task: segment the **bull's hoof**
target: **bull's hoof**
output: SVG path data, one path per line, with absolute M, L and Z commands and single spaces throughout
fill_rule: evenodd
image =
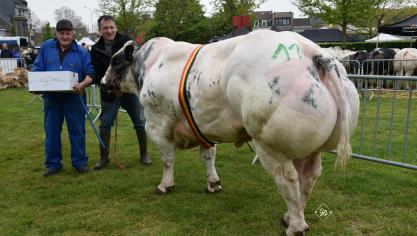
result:
M 209 193 L 213 193 L 220 192 L 222 188 L 220 184 L 221 184 L 220 179 L 219 181 L 211 182 L 209 182 L 207 189 L 206 187 L 206 192 Z
M 166 191 L 167 193 L 171 192 L 175 189 L 175 185 L 171 185 L 173 186 L 168 186 L 166 189 Z
M 307 231 L 309 231 L 309 226 L 308 226 L 303 230 L 305 231 L 299 231 L 295 232 L 292 234 L 290 235 L 298 236 L 305 236 L 307 235 Z M 285 236 L 289 236 L 286 231 L 287 231 L 287 229 L 285 230 L 284 231 L 282 235 Z M 282 225 L 283 224 L 286 222 L 283 218 L 281 221 Z M 288 224 L 286 227 L 288 228 Z
M 286 228 L 288 228 L 289 224 L 283 217 L 280 221 L 281 225 L 285 227 Z
M 305 236 L 306 234 L 306 232 L 304 231 L 297 231 L 299 232 L 295 232 L 295 236 Z
M 159 187 L 156 188 L 155 191 L 156 194 L 166 194 L 173 191 L 174 188 L 175 190 L 175 185 L 171 185 L 173 186 L 169 186 L 164 189 L 166 190 L 164 190 Z
M 306 236 L 307 235 L 305 231 L 304 232 L 300 231 L 297 232 L 296 233 L 295 231 L 294 236 Z M 286 230 L 284 230 L 284 233 L 283 231 L 282 236 L 289 236 L 286 232 Z
M 288 228 L 289 224 L 289 217 L 288 213 L 285 213 L 282 219 L 281 220 L 281 224 L 287 228 Z

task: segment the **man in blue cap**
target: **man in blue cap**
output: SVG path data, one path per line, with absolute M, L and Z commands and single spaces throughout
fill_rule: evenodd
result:
M 91 63 L 90 54 L 78 45 L 74 39 L 75 34 L 72 23 L 69 20 L 64 19 L 57 21 L 56 28 L 56 38 L 45 41 L 42 45 L 38 56 L 33 64 L 32 71 L 70 71 L 78 73 L 78 82 L 73 88 L 73 92 L 43 92 L 44 108 L 45 150 L 45 165 L 47 170 L 44 174 L 45 177 L 53 175 L 59 172 L 62 168 L 62 153 L 61 134 L 63 121 L 66 121 L 71 147 L 71 157 L 72 165 L 76 170 L 80 174 L 88 172 L 88 159 L 85 147 L 85 117 L 86 113 L 81 102 L 80 95 L 84 103 L 87 100 L 83 89 L 92 83 L 94 76 L 94 69 Z

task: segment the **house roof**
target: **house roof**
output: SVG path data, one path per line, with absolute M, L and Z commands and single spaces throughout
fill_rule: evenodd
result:
M 339 42 L 343 41 L 343 37 L 342 32 L 338 29 L 309 29 L 311 30 L 306 30 L 300 33 L 299 34 L 315 42 Z
M 380 33 L 384 33 L 396 35 L 413 36 L 417 36 L 417 14 L 401 21 L 397 22 L 393 24 L 378 27 L 378 31 Z
M 294 27 L 303 26 L 311 26 L 310 21 L 310 19 L 308 18 L 294 18 L 293 21 L 293 25 Z
M 271 20 L 272 18 L 273 12 L 271 11 L 258 11 L 254 12 L 255 14 L 255 19 L 258 20 Z
M 210 42 L 215 42 L 231 38 L 242 35 L 245 35 L 249 33 L 250 32 L 248 28 L 244 27 L 237 27 L 232 30 L 232 31 L 227 34 L 223 36 L 216 36 L 211 39 Z

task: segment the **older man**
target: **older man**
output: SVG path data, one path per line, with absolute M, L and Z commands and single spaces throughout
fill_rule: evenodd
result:
M 134 126 L 140 149 L 140 162 L 144 165 L 149 165 L 152 161 L 148 158 L 147 151 L 147 137 L 144 125 L 145 123 L 145 119 L 143 113 L 143 109 L 139 102 L 138 96 L 133 94 L 124 94 L 120 97 L 116 97 L 111 92 L 101 88 L 100 92 L 101 96 L 101 103 L 102 111 L 100 117 L 100 135 L 106 146 L 106 148 L 100 147 L 100 161 L 95 165 L 94 169 L 99 170 L 106 166 L 109 161 L 109 147 L 111 130 L 119 108 L 121 106 L 126 110 L 130 117 Z M 118 33 L 114 19 L 111 16 L 105 15 L 98 18 L 98 26 L 101 36 L 98 42 L 92 46 L 91 52 L 92 62 L 95 68 L 96 76 L 95 84 L 99 85 L 107 70 L 110 64 L 111 59 L 114 54 L 123 47 L 124 43 L 130 39 L 128 36 Z
M 80 174 L 88 172 L 88 159 L 85 148 L 85 112 L 81 103 L 80 96 L 85 104 L 86 98 L 84 91 L 85 87 L 92 83 L 94 76 L 94 71 L 89 53 L 78 45 L 74 39 L 75 34 L 72 23 L 69 20 L 64 19 L 57 21 L 56 28 L 56 38 L 45 41 L 42 45 L 38 56 L 33 64 L 32 71 L 70 71 L 78 73 L 78 82 L 74 87 L 72 92 L 65 93 L 59 92 L 43 92 L 44 106 L 44 127 L 46 136 L 45 145 L 45 152 L 46 156 L 45 165 L 47 170 L 44 174 L 45 177 L 53 175 L 59 172 L 63 168 L 61 163 L 62 157 L 61 132 L 64 119 L 67 125 L 71 147 L 71 157 L 72 165 L 76 170 Z
M 8 47 L 8 46 L 5 42 L 3 45 L 2 43 L 2 48 L 0 54 L 0 58 L 13 58 L 13 54 L 12 53 Z

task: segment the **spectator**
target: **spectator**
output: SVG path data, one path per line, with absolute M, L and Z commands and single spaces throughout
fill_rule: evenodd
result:
M 88 159 L 85 148 L 85 117 L 86 113 L 81 103 L 80 96 L 85 104 L 86 98 L 84 91 L 85 87 L 92 83 L 94 75 L 94 70 L 91 64 L 90 54 L 81 48 L 74 39 L 75 34 L 72 23 L 68 20 L 63 19 L 58 21 L 56 25 L 56 38 L 45 41 L 42 45 L 40 52 L 33 65 L 32 71 L 72 71 L 78 73 L 78 83 L 74 86 L 73 91 L 68 93 L 56 92 L 43 92 L 44 108 L 44 127 L 46 136 L 45 141 L 45 165 L 47 170 L 44 174 L 45 177 L 53 175 L 59 172 L 63 168 L 61 163 L 62 157 L 61 133 L 64 118 L 66 122 L 71 146 L 71 157 L 72 165 L 76 170 L 80 174 L 88 172 Z
M 2 45 L 2 49 L 0 53 L 0 58 L 13 58 L 13 54 L 12 53 L 8 47 L 9 46 L 5 43 L 3 44 Z
M 109 161 L 109 147 L 111 130 L 119 108 L 121 106 L 127 111 L 133 123 L 140 149 L 140 160 L 142 164 L 147 165 L 152 163 L 147 154 L 147 137 L 144 125 L 145 124 L 145 120 L 142 107 L 140 104 L 138 96 L 134 94 L 124 94 L 120 97 L 116 97 L 102 87 L 100 89 L 102 111 L 100 117 L 100 135 L 107 148 L 105 149 L 100 146 L 100 161 L 95 165 L 94 169 L 99 170 L 106 166 Z M 130 37 L 118 33 L 114 19 L 110 16 L 105 15 L 98 18 L 98 28 L 101 35 L 97 43 L 92 46 L 91 52 L 92 62 L 95 69 L 96 75 L 94 83 L 100 85 L 101 80 L 105 74 L 112 57 L 117 51 L 123 47 L 124 43 L 128 41 Z
M 20 68 L 22 68 L 23 64 L 22 66 L 22 60 L 19 48 L 15 47 L 17 48 L 13 48 L 12 52 L 13 58 L 15 58 L 17 62 L 17 66 Z

